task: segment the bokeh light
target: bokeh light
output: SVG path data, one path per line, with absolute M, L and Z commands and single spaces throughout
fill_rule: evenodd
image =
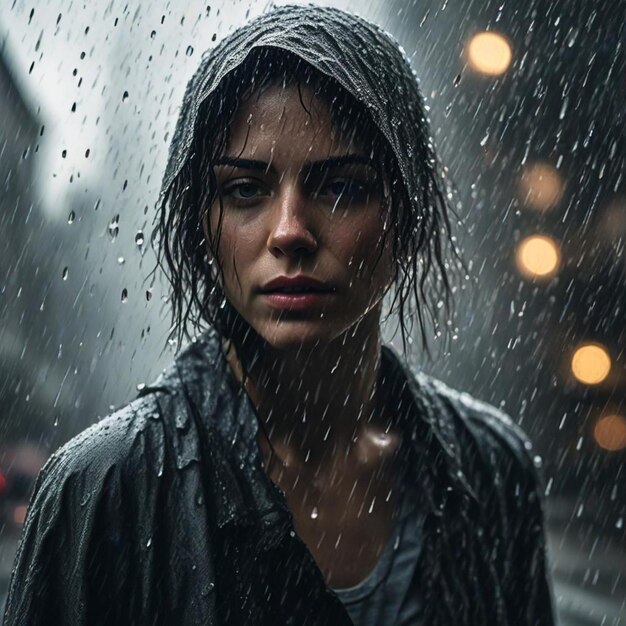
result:
M 23 525 L 24 521 L 25 521 L 27 512 L 27 508 L 28 508 L 26 504 L 22 504 L 15 507 L 13 511 L 13 520 L 15 524 L 19 525 Z
M 581 382 L 588 384 L 597 384 L 605 380 L 609 373 L 611 368 L 611 359 L 607 350 L 604 346 L 594 343 L 588 343 L 580 346 L 574 352 L 571 362 L 571 369 L 574 376 Z
M 602 448 L 608 451 L 618 451 L 626 448 L 626 418 L 620 415 L 615 414 L 600 417 L 596 422 L 594 428 L 594 437 L 597 444 Z
M 563 180 L 557 169 L 548 163 L 539 162 L 530 165 L 523 170 L 519 184 L 522 198 L 524 202 L 533 208 L 540 210 L 546 210 L 551 208 L 557 204 L 562 197 L 563 189 Z
M 501 75 L 507 70 L 511 62 L 512 56 L 512 52 L 511 47 L 507 39 L 501 34 L 494 32 L 482 32 L 473 36 L 468 45 L 467 49 L 470 66 L 476 71 L 488 75 Z
M 542 235 L 534 235 L 523 239 L 517 247 L 516 258 L 517 266 L 521 274 L 530 278 L 548 278 L 555 274 L 558 268 L 560 259 L 560 253 L 558 244 L 552 238 Z

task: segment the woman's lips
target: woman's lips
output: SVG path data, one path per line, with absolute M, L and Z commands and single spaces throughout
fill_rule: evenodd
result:
M 290 293 L 275 291 L 262 294 L 267 299 L 270 306 L 277 309 L 304 310 L 318 306 L 323 303 L 331 296 L 335 295 L 333 291 L 323 292 Z

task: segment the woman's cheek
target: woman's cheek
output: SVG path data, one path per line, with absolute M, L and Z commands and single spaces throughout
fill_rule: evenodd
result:
M 352 225 L 350 228 L 342 229 L 337 242 L 342 249 L 350 252 L 348 259 L 352 258 L 352 270 L 359 275 L 370 276 L 379 254 L 382 243 L 382 237 L 381 226 L 377 219 L 371 219 L 356 226 Z M 372 280 L 381 272 L 385 273 L 385 259 L 389 256 L 386 252 L 376 266 L 376 273 Z

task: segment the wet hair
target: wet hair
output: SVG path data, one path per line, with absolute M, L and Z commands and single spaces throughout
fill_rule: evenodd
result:
M 326 104 L 333 125 L 346 138 L 369 150 L 378 170 L 378 179 L 385 182 L 386 192 L 380 195 L 390 203 L 390 228 L 381 229 L 380 258 L 387 235 L 393 238 L 394 296 L 388 316 L 398 312 L 404 351 L 413 326 L 410 299 L 414 300 L 423 346 L 428 352 L 425 314 L 436 327 L 441 308 L 449 314 L 453 308 L 449 266 L 444 253 L 448 244 L 453 253 L 458 257 L 451 235 L 448 200 L 451 193 L 446 189 L 439 162 L 428 147 L 415 146 L 412 158 L 420 161 L 423 172 L 422 199 L 423 213 L 418 215 L 409 199 L 398 163 L 388 142 L 374 122 L 366 106 L 335 80 L 283 48 L 261 47 L 252 50 L 243 62 L 223 77 L 215 91 L 203 101 L 198 113 L 189 155 L 157 206 L 156 226 L 152 235 L 152 244 L 158 239 L 157 264 L 163 268 L 171 285 L 172 331 L 176 332 L 179 345 L 183 338 L 190 338 L 189 325 L 198 334 L 206 323 L 235 345 L 245 373 L 247 369 L 240 348 L 252 330 L 227 300 L 217 278 L 223 271 L 217 252 L 221 228 L 223 209 L 213 165 L 226 147 L 232 122 L 243 102 L 269 85 L 296 86 L 301 97 L 303 88 L 307 88 Z M 206 241 L 202 221 L 217 198 L 220 211 L 217 229 Z

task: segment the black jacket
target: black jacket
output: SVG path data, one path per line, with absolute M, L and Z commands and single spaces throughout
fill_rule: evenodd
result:
M 5 626 L 64 624 L 68 626 L 278 624 L 351 624 L 339 600 L 326 585 L 309 551 L 296 534 L 283 493 L 269 479 L 262 468 L 253 426 L 256 415 L 248 396 L 231 376 L 216 333 L 211 331 L 189 345 L 163 374 L 128 405 L 87 429 L 55 452 L 39 474 L 28 511 L 12 577 L 5 615 Z M 428 510 L 424 531 L 424 552 L 416 586 L 424 594 L 426 624 L 476 624 L 549 625 L 554 623 L 552 594 L 546 564 L 541 491 L 529 441 L 504 413 L 410 369 L 390 346 L 383 346 L 383 364 L 410 408 L 406 420 L 407 460 L 413 464 L 415 495 Z

